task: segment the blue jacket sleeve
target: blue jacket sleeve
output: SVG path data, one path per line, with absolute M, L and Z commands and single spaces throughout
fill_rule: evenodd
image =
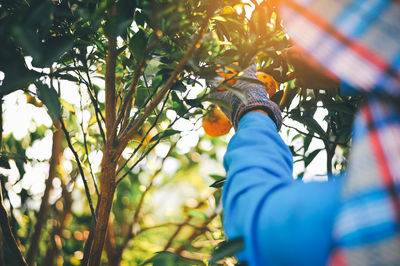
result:
M 240 237 L 244 238 L 245 249 L 237 255 L 238 259 L 246 262 L 250 265 L 325 265 L 331 246 L 331 238 L 334 216 L 339 204 L 340 181 L 334 182 L 302 183 L 292 179 L 292 154 L 280 137 L 272 120 L 266 114 L 256 112 L 246 114 L 240 121 L 237 132 L 230 141 L 224 160 L 224 165 L 227 172 L 227 178 L 223 191 L 224 225 L 226 233 L 229 239 Z

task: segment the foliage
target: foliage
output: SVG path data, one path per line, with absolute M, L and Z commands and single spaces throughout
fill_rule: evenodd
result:
M 280 57 L 280 51 L 290 46 L 275 8 L 269 1 L 245 3 L 239 0 L 212 1 L 208 0 L 120 0 L 60 1 L 20 0 L 0 3 L 0 38 L 4 40 L 0 54 L 0 70 L 4 75 L 0 90 L 0 96 L 7 100 L 8 94 L 22 92 L 28 97 L 35 97 L 35 109 L 43 109 L 37 103 L 43 102 L 53 122 L 52 131 L 63 130 L 65 135 L 61 153 L 51 155 L 62 157 L 54 182 L 49 184 L 56 195 L 48 209 L 38 249 L 32 259 L 38 263 L 55 262 L 70 265 L 94 262 L 98 259 L 111 265 L 152 263 L 156 265 L 203 264 L 208 260 L 213 249 L 224 240 L 218 209 L 224 177 L 211 172 L 202 172 L 205 164 L 222 164 L 216 153 L 226 145 L 226 139 L 210 139 L 201 132 L 199 121 L 212 100 L 208 96 L 209 89 L 204 81 L 213 79 L 221 66 L 230 66 L 240 71 L 255 58 L 260 68 L 281 83 L 281 90 L 273 98 L 281 107 L 287 122 L 288 139 L 295 159 L 306 167 L 324 151 L 327 155 L 327 173 L 345 169 L 345 160 L 334 156 L 339 146 L 345 155 L 349 145 L 352 120 L 359 100 L 353 97 L 342 97 L 335 92 L 325 93 L 297 87 L 286 75 L 293 69 Z M 33 244 L 30 240 L 35 228 L 38 210 L 31 206 L 41 200 L 39 195 L 24 187 L 17 192 L 9 191 L 21 200 L 15 209 L 5 187 L 21 187 L 21 182 L 29 178 L 26 174 L 27 167 L 40 163 L 34 156 L 29 157 L 25 151 L 44 138 L 46 126 L 38 124 L 24 139 L 15 139 L 13 135 L 3 136 L 0 168 L 18 168 L 18 179 L 2 176 L 2 185 L 14 234 L 19 239 L 24 256 Z M 173 193 L 178 195 L 172 216 L 168 217 L 157 203 L 174 200 Z M 184 140 L 187 136 L 194 136 L 195 142 L 191 147 L 181 147 Z M 310 150 L 315 139 L 322 140 L 323 148 Z M 106 256 L 100 257 L 91 243 L 92 239 L 101 251 L 104 247 Z M 321 109 L 325 110 L 324 124 L 317 120 L 317 112 Z M 13 263 L 5 247 L 1 258 L 7 263 Z M 172 160 L 178 167 L 167 173 L 168 160 Z M 107 236 L 100 226 L 108 227 Z M 60 120 L 62 124 L 61 129 L 56 126 Z M 163 201 L 155 201 L 162 196 Z

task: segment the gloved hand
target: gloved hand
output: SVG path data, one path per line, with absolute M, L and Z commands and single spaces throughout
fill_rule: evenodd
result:
M 251 81 L 240 80 L 241 77 L 256 79 L 256 65 L 254 64 L 243 71 L 243 74 L 239 78 L 232 86 L 237 89 L 242 90 L 247 98 L 247 102 L 246 102 L 239 98 L 236 94 L 229 90 L 221 91 L 214 87 L 212 92 L 210 93 L 210 97 L 221 100 L 225 102 L 233 108 L 230 110 L 222 106 L 221 109 L 230 120 L 236 131 L 240 119 L 247 113 L 254 110 L 264 110 L 274 122 L 279 130 L 282 124 L 282 119 L 281 112 L 277 104 L 276 104 L 268 98 L 268 94 L 264 86 L 260 84 L 249 82 Z

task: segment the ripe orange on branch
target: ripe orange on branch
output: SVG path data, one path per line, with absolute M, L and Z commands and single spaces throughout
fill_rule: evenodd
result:
M 264 83 L 269 97 L 270 99 L 274 93 L 275 94 L 279 89 L 279 85 L 278 84 L 273 77 L 263 72 L 256 72 L 256 75 L 257 79 Z
M 203 118 L 202 125 L 203 128 L 206 134 L 212 137 L 218 137 L 227 134 L 230 130 L 232 126 L 231 122 L 229 120 L 218 106 L 212 106 L 207 112 Z
M 279 86 L 278 84 L 273 77 L 263 72 L 259 71 L 256 74 L 257 79 L 263 83 L 264 83 L 269 98 L 279 90 Z M 217 74 L 223 78 L 224 79 L 219 82 L 219 84 L 234 85 L 236 81 L 234 77 L 238 75 L 238 73 L 234 68 L 226 66 L 224 72 L 220 69 L 217 70 Z M 221 86 L 221 87 L 216 88 L 221 91 L 225 90 L 225 88 Z M 239 63 L 235 62 L 232 64 L 239 65 L 237 64 Z

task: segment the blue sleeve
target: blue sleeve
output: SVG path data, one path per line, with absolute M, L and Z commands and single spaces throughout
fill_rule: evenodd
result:
M 229 239 L 240 237 L 244 238 L 245 250 L 237 254 L 238 260 L 246 262 L 250 265 L 325 265 L 331 246 L 331 235 L 334 217 L 338 205 L 340 182 L 328 182 L 302 183 L 292 179 L 292 154 L 277 132 L 276 126 L 268 116 L 262 113 L 254 112 L 245 115 L 240 121 L 237 132 L 230 141 L 224 160 L 224 165 L 227 172 L 227 178 L 223 191 L 224 223 L 225 230 Z

